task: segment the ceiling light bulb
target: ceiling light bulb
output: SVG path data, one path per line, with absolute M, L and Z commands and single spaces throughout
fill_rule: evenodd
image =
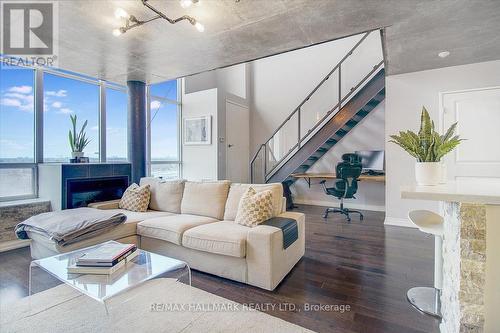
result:
M 190 7 L 193 3 L 193 1 L 191 0 L 180 0 L 180 4 L 182 8 L 186 8 Z
M 115 13 L 115 17 L 118 19 L 123 18 L 128 18 L 129 16 L 127 12 L 123 9 L 121 8 L 117 8 L 119 9 L 116 9 Z
M 117 28 L 118 29 L 113 29 L 112 34 L 113 32 L 113 35 L 117 37 L 121 35 L 122 34 L 121 30 Z
M 198 22 L 197 21 L 194 25 L 199 32 L 204 32 L 205 28 L 204 25 Z
M 450 52 L 448 51 L 443 51 L 439 53 L 438 52 L 438 56 L 442 58 L 445 58 L 450 55 Z

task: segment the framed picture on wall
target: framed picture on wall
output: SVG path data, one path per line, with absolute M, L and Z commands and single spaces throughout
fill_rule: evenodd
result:
M 211 120 L 212 120 L 211 116 L 201 116 L 203 117 L 184 118 L 184 145 L 211 145 Z

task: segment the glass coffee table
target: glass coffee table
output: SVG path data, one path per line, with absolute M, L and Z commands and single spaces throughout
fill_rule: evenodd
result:
M 113 297 L 130 289 L 137 287 L 150 280 L 158 278 L 172 278 L 191 286 L 191 271 L 189 265 L 182 261 L 165 256 L 141 250 L 139 254 L 129 262 L 111 275 L 81 274 L 72 274 L 67 272 L 67 267 L 74 264 L 81 255 L 89 250 L 114 241 L 104 243 L 66 253 L 32 261 L 30 265 L 29 276 L 29 295 L 32 295 L 32 290 L 33 270 L 38 268 L 51 275 L 60 281 L 82 293 L 94 299 L 103 304 L 108 314 L 108 307 L 106 302 Z

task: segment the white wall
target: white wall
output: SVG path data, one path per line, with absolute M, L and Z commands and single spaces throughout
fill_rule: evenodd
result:
M 389 135 L 408 129 L 418 130 L 420 113 L 423 104 L 437 124 L 439 117 L 439 94 L 443 92 L 500 86 L 500 61 L 487 62 L 465 65 L 391 76 L 386 77 L 386 142 L 389 140 Z M 397 146 L 390 143 L 386 143 L 386 223 L 399 225 L 412 226 L 407 219 L 407 212 L 411 209 L 429 209 L 438 212 L 438 203 L 413 200 L 404 200 L 400 198 L 400 189 L 402 185 L 414 183 L 414 159 Z M 446 65 L 445 58 L 442 66 Z
M 310 168 L 307 172 L 317 173 L 334 172 L 336 164 L 341 160 L 342 154 L 352 152 L 358 150 L 383 150 L 385 145 L 384 138 L 385 108 L 384 102 L 382 102 L 366 117 L 358 124 L 340 141 Z M 385 211 L 385 189 L 383 183 L 373 182 L 364 182 L 362 181 L 358 183 L 358 191 L 356 195 L 356 199 L 349 199 L 345 201 L 347 207 L 361 209 L 381 211 Z M 336 198 L 326 195 L 318 181 L 313 180 L 310 189 L 304 179 L 300 179 L 291 188 L 296 203 L 309 204 L 327 206 L 338 206 L 339 202 Z
M 213 180 L 217 179 L 217 144 L 216 139 L 218 134 L 217 127 L 217 122 L 218 118 L 217 111 L 217 89 L 212 89 L 199 91 L 187 94 L 184 93 L 185 79 L 183 79 L 182 110 L 183 126 L 185 118 L 212 115 L 212 145 L 185 145 L 182 137 L 182 155 L 183 159 L 182 170 L 182 175 L 184 179 L 193 180 Z
M 212 115 L 212 144 L 208 146 L 189 146 L 183 145 L 183 177 L 187 179 L 226 179 L 226 126 L 231 125 L 226 123 L 226 101 L 229 100 L 244 106 L 248 106 L 249 86 L 248 82 L 249 78 L 247 64 L 242 64 L 207 72 L 183 78 L 183 118 L 197 116 Z

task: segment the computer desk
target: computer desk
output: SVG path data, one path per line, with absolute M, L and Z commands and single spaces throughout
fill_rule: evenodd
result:
M 296 173 L 291 175 L 293 177 L 299 179 L 304 177 L 310 188 L 311 184 L 311 179 L 320 179 L 324 180 L 331 179 L 336 179 L 336 173 Z M 375 175 L 363 174 L 357 179 L 360 181 L 372 182 L 385 183 L 385 174 L 379 175 Z

